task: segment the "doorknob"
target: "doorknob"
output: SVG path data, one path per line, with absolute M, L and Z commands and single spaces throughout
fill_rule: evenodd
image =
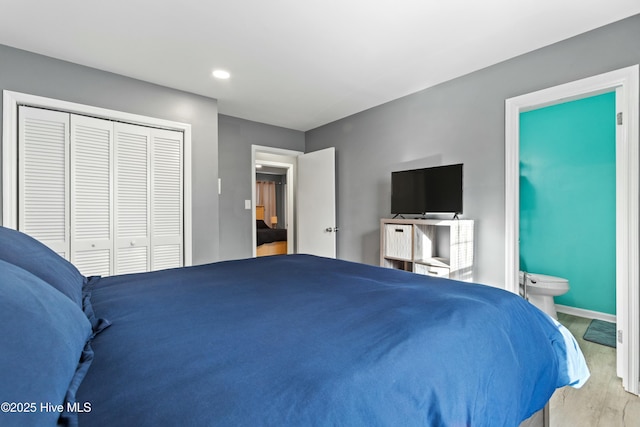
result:
M 338 231 L 338 227 L 327 227 L 325 230 L 325 232 L 336 232 Z

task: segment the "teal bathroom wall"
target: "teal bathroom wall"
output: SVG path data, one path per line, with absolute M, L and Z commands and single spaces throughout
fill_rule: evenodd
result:
M 600 95 L 555 105 L 522 113 L 520 119 L 520 270 L 568 278 L 571 291 L 554 299 L 557 304 L 615 315 L 616 276 L 615 271 L 615 91 Z

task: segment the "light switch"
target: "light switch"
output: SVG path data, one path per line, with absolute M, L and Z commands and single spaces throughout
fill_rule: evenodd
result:
M 246 210 L 250 210 L 251 208 L 251 200 L 245 200 L 245 208 Z

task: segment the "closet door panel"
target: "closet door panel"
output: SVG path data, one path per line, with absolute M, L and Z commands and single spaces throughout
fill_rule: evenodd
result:
M 151 190 L 152 216 L 151 227 L 152 269 L 156 270 L 183 266 L 183 134 L 175 131 L 153 129 L 151 132 L 152 140 L 151 173 Z
M 69 114 L 22 106 L 19 109 L 18 163 L 19 185 L 18 229 L 37 239 L 65 258 L 69 260 L 69 243 L 68 233 L 70 222 L 68 209 L 69 201 L 69 175 L 68 171 L 69 147 Z
M 97 275 L 102 276 L 107 276 L 111 275 L 113 261 L 112 252 L 112 248 L 108 248 L 100 249 L 93 248 L 86 250 L 78 249 L 74 251 L 74 259 L 73 263 L 84 276 L 93 276 Z
M 71 260 L 84 275 L 110 275 L 113 269 L 113 123 L 109 121 L 81 116 L 71 115 Z
M 149 259 L 148 247 L 138 246 L 133 246 L 118 249 L 116 262 L 116 274 L 123 274 L 136 273 L 148 271 L 146 267 Z
M 116 231 L 116 257 L 115 274 L 122 274 L 149 271 L 150 267 L 149 251 L 150 239 L 150 175 L 149 171 L 150 157 L 150 129 L 140 126 L 117 123 L 113 126 L 115 130 L 115 185 L 117 192 L 115 203 Z
M 170 245 L 153 245 L 153 270 L 157 270 L 180 267 L 183 266 L 182 244 L 172 244 Z

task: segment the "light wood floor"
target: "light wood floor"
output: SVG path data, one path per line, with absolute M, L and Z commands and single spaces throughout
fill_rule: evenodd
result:
M 592 376 L 581 389 L 566 387 L 556 390 L 550 402 L 550 427 L 640 427 L 640 397 L 628 393 L 623 390 L 621 381 L 616 375 L 616 349 L 583 340 L 583 336 L 591 320 L 562 313 L 558 313 L 559 321 L 574 334 L 584 354 Z

